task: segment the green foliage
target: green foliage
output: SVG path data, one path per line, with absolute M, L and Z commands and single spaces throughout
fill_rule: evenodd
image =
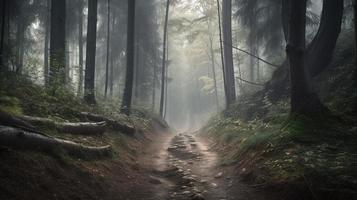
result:
M 64 119 L 76 120 L 76 115 L 79 111 L 84 110 L 90 110 L 87 106 L 81 102 L 81 100 L 76 98 L 74 94 L 70 92 L 65 88 L 58 88 L 58 86 L 55 90 L 52 88 L 44 89 L 43 87 L 36 85 L 32 83 L 25 77 L 14 74 L 10 72 L 5 73 L 7 74 L 2 74 L 0 78 L 0 84 L 1 98 L 4 99 L 1 103 L 2 107 L 9 108 L 10 104 L 14 110 L 13 111 L 14 114 L 24 114 L 43 117 L 49 117 L 47 116 L 58 117 Z

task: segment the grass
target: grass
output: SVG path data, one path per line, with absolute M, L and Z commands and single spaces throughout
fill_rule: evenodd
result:
M 349 195 L 357 195 L 354 191 L 357 187 L 357 135 L 356 131 L 351 130 L 351 125 L 343 121 L 339 118 L 329 115 L 324 117 L 320 116 L 316 116 L 309 118 L 305 116 L 291 116 L 281 113 L 276 118 L 272 117 L 268 119 L 245 122 L 235 118 L 228 118 L 221 115 L 213 118 L 201 132 L 206 136 L 213 138 L 214 143 L 212 147 L 218 150 L 222 155 L 221 163 L 225 165 L 237 165 L 240 174 L 244 178 L 255 183 L 265 183 L 265 185 L 279 185 L 285 187 L 290 185 L 290 190 L 297 186 L 302 186 L 303 190 L 312 189 L 318 195 L 325 195 L 327 190 L 337 194 L 340 190 L 349 188 Z M 306 187 L 306 182 L 309 182 L 308 187 Z

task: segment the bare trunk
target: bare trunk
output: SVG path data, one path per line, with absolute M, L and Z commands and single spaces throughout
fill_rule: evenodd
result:
M 162 65 L 161 84 L 161 88 L 160 107 L 160 114 L 163 118 L 164 114 L 164 110 L 165 92 L 165 82 L 166 76 L 165 78 L 166 72 L 166 46 L 168 22 L 169 12 L 170 4 L 170 0 L 167 0 L 166 7 L 165 21 L 164 25 L 163 44 L 163 52 Z
M 79 70 L 78 77 L 78 90 L 77 95 L 80 96 L 82 95 L 83 91 L 83 78 L 84 74 L 83 59 L 83 15 L 82 17 L 83 11 L 83 1 L 81 0 L 80 3 L 78 18 L 78 40 L 79 56 L 78 54 L 79 63 L 79 67 L 78 72 Z
M 106 64 L 106 70 L 105 87 L 105 98 L 107 98 L 108 89 L 109 77 L 109 68 L 110 44 L 110 0 L 107 0 L 107 32 L 107 47 Z
M 354 92 L 353 97 L 354 99 L 353 112 L 356 116 L 357 114 L 357 0 L 353 0 L 354 18 L 354 29 L 355 35 L 354 33 L 355 39 L 355 65 L 356 65 L 353 77 L 353 82 Z
M 219 110 L 219 102 L 217 86 L 216 74 L 215 63 L 215 57 L 213 45 L 213 37 L 210 33 L 210 51 L 211 57 L 210 55 L 211 60 L 212 76 L 213 76 L 214 84 L 214 90 L 215 90 L 214 92 L 216 105 L 217 113 Z
M 291 0 L 291 7 L 294 8 L 290 13 L 289 18 L 289 36 L 286 49 L 290 66 L 291 86 L 291 112 L 294 114 L 309 114 L 322 111 L 322 105 L 316 94 L 313 90 L 313 88 L 310 75 L 305 63 L 306 49 L 305 45 L 306 39 L 305 40 L 306 30 L 306 4 L 307 0 Z
M 21 149 L 30 150 L 40 150 L 52 152 L 59 148 L 63 149 L 67 151 L 72 154 L 81 155 L 84 153 L 85 155 L 98 156 L 106 156 L 110 155 L 111 151 L 111 146 L 106 146 L 96 147 L 88 146 L 77 143 L 70 141 L 47 136 L 41 135 L 27 131 L 6 126 L 0 126 L 0 145 L 2 146 L 13 147 Z
M 95 95 L 95 74 L 96 46 L 97 24 L 97 0 L 89 0 L 88 3 L 88 17 L 87 38 L 86 59 L 85 81 L 85 83 L 84 100 L 89 104 L 96 104 Z
M 122 112 L 129 116 L 130 113 L 131 106 L 132 102 L 132 98 L 134 73 L 134 63 L 135 55 L 134 57 L 135 49 L 135 38 L 134 40 L 135 32 L 135 0 L 128 0 L 128 18 L 127 39 L 127 48 L 126 53 L 127 59 L 127 65 L 125 81 L 125 85 L 123 97 L 123 101 L 121 107 Z
M 110 50 L 111 54 L 110 52 L 110 64 L 109 85 L 109 91 L 111 98 L 113 95 L 114 79 L 114 64 L 113 47 L 115 45 L 110 45 L 111 49 Z M 115 19 L 113 16 L 112 19 L 113 17 L 112 22 L 112 28 L 114 28 L 115 24 Z
M 51 23 L 50 25 L 51 7 L 51 0 L 47 0 L 47 10 L 45 24 L 45 37 L 44 54 L 44 82 L 45 86 L 48 86 L 49 84 L 49 61 L 48 57 L 49 51 L 49 43 L 50 33 L 50 29 Z
M 5 26 L 6 9 L 6 0 L 3 0 L 2 2 L 1 9 L 2 13 L 1 14 L 1 30 L 0 47 L 0 70 L 1 70 L 3 65 L 4 65 L 3 61 L 4 53 L 4 42 Z
M 217 8 L 218 18 L 219 30 L 220 48 L 221 61 L 223 76 L 224 90 L 224 94 L 226 99 L 226 103 L 228 101 L 227 98 L 227 89 L 225 69 L 224 58 L 223 41 L 222 36 L 222 32 L 221 13 L 220 4 L 220 0 L 217 0 Z
M 51 0 L 51 25 L 50 36 L 51 34 L 50 41 L 50 72 L 49 81 L 51 86 L 55 88 L 59 86 L 64 84 L 65 80 L 65 76 L 64 72 L 65 68 L 65 39 L 66 31 L 65 33 L 66 26 L 65 28 L 66 16 L 66 5 L 65 1 Z
M 343 13 L 343 1 L 333 0 L 335 1 L 327 0 L 323 0 L 323 6 L 320 26 L 318 32 L 311 43 L 308 46 L 306 56 L 306 64 L 310 74 L 314 77 L 322 72 L 329 64 L 332 58 L 336 43 L 338 37 L 340 33 Z M 264 91 L 269 91 L 269 98 L 273 101 L 279 100 L 281 98 L 286 96 L 288 92 L 287 86 L 289 81 L 288 63 L 289 62 L 285 61 L 280 68 L 275 71 L 272 78 L 268 83 Z M 284 0 L 282 8 L 282 21 L 285 38 L 289 38 L 288 27 L 288 17 L 290 9 L 290 4 L 288 3 L 292 0 Z
M 153 112 L 155 112 L 156 96 L 156 83 L 157 67 L 157 63 L 158 63 L 157 59 L 157 55 L 158 53 L 156 49 L 155 48 L 154 56 L 153 60 L 154 60 L 153 66 L 153 70 L 152 85 L 153 83 L 152 92 L 152 104 L 151 108 Z M 158 43 L 157 42 L 156 37 L 155 35 L 154 44 Z
M 18 21 L 17 22 L 16 42 L 16 73 L 21 74 L 23 69 L 23 65 L 24 47 L 25 29 L 25 27 L 23 23 L 23 19 L 19 17 Z
M 225 67 L 225 73 L 227 89 L 227 94 L 226 92 L 227 98 L 227 104 L 226 106 L 228 107 L 234 103 L 236 99 L 235 83 L 234 72 L 233 56 L 232 49 L 232 27 L 231 29 L 232 23 L 232 4 L 231 0 L 223 0 L 223 8 L 222 13 L 223 19 L 222 23 L 223 31 L 224 55 Z
M 168 33 L 166 36 L 167 43 L 166 58 L 166 62 L 165 60 L 166 64 L 165 77 L 165 90 L 164 107 L 164 113 L 163 118 L 166 119 L 168 103 L 168 74 L 169 70 L 168 66 L 169 62 L 168 64 L 169 58 L 169 48 Z
M 46 118 L 35 117 L 29 116 L 22 116 L 21 119 L 33 125 L 38 126 L 44 126 L 51 127 L 62 133 L 80 134 L 87 135 L 99 135 L 104 133 L 106 129 L 106 123 L 107 122 L 103 121 L 97 123 L 81 122 L 75 123 L 61 122 L 57 122 L 53 120 Z
M 140 46 L 138 39 L 138 33 L 136 36 L 136 48 L 135 55 L 136 53 L 135 60 L 135 64 L 134 75 L 135 79 L 134 90 L 134 104 L 138 104 L 139 98 L 140 80 Z
M 91 121 L 98 122 L 105 122 L 114 130 L 116 130 L 128 135 L 131 135 L 135 134 L 136 130 L 136 128 L 132 125 L 125 124 L 119 121 L 95 114 L 92 113 L 82 112 L 80 116 Z

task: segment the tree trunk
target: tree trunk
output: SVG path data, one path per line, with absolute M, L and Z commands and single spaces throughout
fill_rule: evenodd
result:
M 168 21 L 170 4 L 170 0 L 167 0 L 166 7 L 165 20 L 164 25 L 163 44 L 163 52 L 162 65 L 161 84 L 161 88 L 160 107 L 160 114 L 163 118 L 164 114 L 164 110 L 165 92 L 165 82 L 166 76 L 165 78 L 166 72 L 166 49 L 167 35 Z
M 354 87 L 353 93 L 354 91 L 353 97 L 354 101 L 352 113 L 355 115 L 357 115 L 357 0 L 353 0 L 354 19 L 354 24 L 355 48 L 355 66 L 356 64 L 355 70 L 353 76 L 353 89 Z
M 340 33 L 343 13 L 343 1 L 333 0 L 324 0 L 322 10 L 321 21 L 318 32 L 315 36 L 313 40 L 308 46 L 306 56 L 306 64 L 309 71 L 313 77 L 321 73 L 329 64 L 332 58 L 336 42 Z M 288 92 L 287 86 L 289 81 L 288 62 L 285 60 L 281 67 L 274 72 L 271 81 L 268 82 L 265 91 L 269 91 L 269 99 L 273 101 L 277 101 L 281 98 L 286 96 Z M 289 15 L 290 6 L 289 2 L 292 0 L 284 0 L 282 6 L 282 21 L 285 38 L 289 38 L 288 29 L 289 19 L 288 15 Z
M 331 62 L 338 37 L 341 31 L 341 26 L 344 7 L 343 1 L 333 0 L 335 1 L 327 0 L 323 0 L 323 8 L 321 17 L 320 26 L 318 32 L 308 47 L 307 66 L 312 76 L 314 77 L 321 73 L 329 64 Z
M 135 0 L 128 0 L 128 18 L 127 39 L 127 48 L 126 52 L 127 60 L 127 67 L 126 72 L 125 85 L 123 97 L 123 101 L 121 107 L 121 111 L 127 115 L 130 115 L 130 111 L 131 107 L 132 99 L 134 72 L 134 63 L 135 43 Z
M 87 37 L 86 59 L 85 81 L 85 83 L 84 100 L 89 104 L 96 104 L 95 95 L 95 74 L 96 46 L 97 24 L 97 0 L 89 0 L 88 3 L 88 16 Z
M 233 57 L 232 48 L 232 31 L 231 27 L 232 23 L 232 4 L 231 0 L 223 0 L 223 8 L 222 13 L 223 19 L 222 20 L 223 33 L 224 53 L 225 69 L 225 73 L 227 89 L 227 100 L 226 104 L 227 108 L 235 102 L 236 98 L 234 71 Z
M 109 84 L 109 92 L 111 97 L 113 97 L 114 78 L 114 65 L 113 46 L 115 45 L 110 45 L 111 49 L 110 50 L 111 54 L 110 52 L 110 63 L 111 61 L 110 65 Z M 115 19 L 113 16 L 112 19 L 113 17 L 112 22 L 112 29 L 114 29 L 115 23 Z
M 105 98 L 107 98 L 108 89 L 109 79 L 109 70 L 110 48 L 110 0 L 107 0 L 107 32 L 107 47 L 106 64 L 106 69 L 105 86 Z
M 291 0 L 291 5 L 292 9 L 289 15 L 289 27 L 288 31 L 289 35 L 286 50 L 290 66 L 291 86 L 291 114 L 302 114 L 306 115 L 317 114 L 314 112 L 318 112 L 322 111 L 322 105 L 316 94 L 313 90 L 311 79 L 310 75 L 306 66 L 305 60 L 306 50 L 305 46 L 306 38 L 305 40 L 306 30 L 306 4 L 307 0 Z
M 223 42 L 222 35 L 222 28 L 221 17 L 220 0 L 217 0 L 217 6 L 218 20 L 219 30 L 220 48 L 221 61 L 223 76 L 224 90 L 225 100 L 226 98 L 226 103 L 228 102 L 227 97 L 228 99 L 227 93 L 226 76 L 225 71 L 224 56 Z
M 168 66 L 169 62 L 168 64 L 169 58 L 169 47 L 168 34 L 166 34 L 166 53 L 167 51 L 166 56 L 166 62 L 165 60 L 166 64 L 165 77 L 165 90 L 164 107 L 164 111 L 163 118 L 166 119 L 168 103 L 168 74 L 169 70 Z
M 79 67 L 78 72 L 79 70 L 78 77 L 78 90 L 77 95 L 80 96 L 82 95 L 83 91 L 83 76 L 84 72 L 83 63 L 83 11 L 84 7 L 83 2 L 84 1 L 80 0 L 79 8 L 78 21 L 78 43 L 79 53 L 78 57 L 79 61 Z
M 152 92 L 152 104 L 151 109 L 154 113 L 155 112 L 156 96 L 156 80 L 157 76 L 156 78 L 157 72 L 157 64 L 158 62 L 157 57 L 158 53 L 156 49 L 155 49 L 153 61 L 153 70 L 152 85 L 153 83 Z M 155 35 L 154 38 L 155 36 L 154 40 L 154 44 L 157 44 L 157 38 Z M 155 20 L 157 20 L 156 18 Z
M 1 14 L 1 30 L 0 47 L 0 72 L 2 68 L 2 66 L 4 66 L 3 60 L 4 54 L 4 42 L 5 26 L 6 9 L 6 0 L 3 0 L 2 3 L 1 8 L 0 8 L 2 13 Z
M 51 23 L 50 25 L 51 7 L 51 0 L 47 0 L 47 11 L 45 19 L 45 37 L 44 54 L 44 85 L 47 86 L 49 85 L 49 61 L 48 57 L 49 51 L 49 43 L 50 33 L 50 29 Z
M 95 114 L 92 113 L 82 112 L 80 116 L 91 121 L 98 122 L 105 122 L 114 130 L 116 130 L 128 135 L 132 136 L 136 131 L 136 129 L 134 125 L 131 125 L 125 124 L 119 121 Z
M 20 74 L 22 73 L 23 65 L 24 48 L 25 30 L 25 26 L 22 17 L 19 17 L 18 21 L 17 22 L 16 42 L 16 73 Z
M 215 93 L 214 91 L 216 105 L 217 111 L 218 113 L 219 109 L 219 101 L 218 94 L 217 83 L 216 76 L 215 61 L 215 57 L 213 45 L 213 37 L 214 36 L 210 35 L 210 48 L 211 60 L 212 74 L 214 82 L 214 87 Z
M 66 17 L 66 1 L 51 0 L 51 25 L 50 36 L 51 34 L 50 41 L 50 72 L 49 81 L 51 86 L 56 88 L 57 87 L 64 84 L 65 80 L 65 76 L 64 72 L 65 68 L 65 37 L 66 33 L 65 29 Z
M 95 123 L 83 122 L 74 123 L 62 122 L 57 122 L 53 120 L 46 118 L 35 117 L 29 116 L 22 116 L 21 119 L 33 125 L 38 126 L 42 126 L 51 127 L 62 133 L 78 134 L 89 135 L 99 135 L 104 133 L 106 129 L 106 122 L 104 121 L 99 122 Z
M 136 35 L 136 43 L 135 48 L 136 46 L 135 55 L 135 61 L 134 76 L 135 80 L 134 89 L 134 105 L 138 103 L 140 96 L 139 98 L 140 80 L 140 73 L 141 75 L 140 66 L 140 45 L 138 39 L 139 38 L 137 32 Z
M 70 141 L 56 138 L 47 136 L 41 135 L 27 131 L 6 126 L 0 126 L 0 145 L 2 146 L 13 147 L 21 149 L 30 150 L 39 150 L 52 152 L 56 150 L 57 148 L 61 148 L 67 151 L 72 154 L 79 155 L 83 155 L 98 156 L 106 156 L 110 155 L 111 151 L 111 146 L 92 147 L 80 144 Z

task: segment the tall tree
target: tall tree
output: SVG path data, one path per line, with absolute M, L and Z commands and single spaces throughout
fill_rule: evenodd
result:
M 114 50 L 113 46 L 115 45 L 110 45 L 111 49 L 110 47 L 110 62 L 109 79 L 109 91 L 111 98 L 113 95 L 114 79 L 114 63 L 113 48 Z M 114 28 L 115 24 L 115 17 L 112 17 L 112 28 Z
M 66 31 L 65 33 L 66 11 L 66 1 L 51 0 L 51 25 L 50 36 L 51 34 L 50 41 L 50 75 L 49 79 L 50 85 L 56 87 L 60 85 L 64 84 L 65 78 L 65 73 L 64 75 L 65 67 L 65 39 Z
M 322 112 L 323 107 L 317 95 L 313 90 L 311 76 L 307 68 L 306 61 L 306 35 L 306 10 L 307 0 L 291 0 L 290 3 L 291 10 L 289 15 L 289 19 L 287 45 L 286 50 L 290 66 L 291 88 L 291 110 L 292 114 L 304 114 L 304 115 L 318 112 Z
M 165 82 L 166 76 L 165 78 L 166 72 L 166 50 L 167 44 L 166 46 L 167 40 L 167 35 L 168 21 L 170 4 L 170 0 L 167 0 L 166 7 L 165 20 L 164 25 L 163 44 L 163 52 L 162 65 L 161 84 L 161 88 L 160 107 L 160 114 L 163 118 L 164 114 L 164 110 L 165 92 Z
M 353 0 L 354 19 L 354 27 L 355 45 L 355 66 L 356 64 L 355 70 L 353 75 L 353 79 L 354 85 L 353 83 L 354 91 L 353 98 L 354 96 L 353 114 L 354 112 L 356 116 L 357 114 L 357 0 Z
M 3 64 L 3 59 L 4 53 L 3 55 L 4 47 L 4 41 L 5 25 L 6 8 L 6 0 L 3 0 L 1 6 L 1 30 L 0 47 L 0 66 L 3 66 L 4 62 Z M 0 69 L 1 71 L 1 67 Z
M 219 35 L 220 49 L 221 63 L 223 74 L 224 89 L 224 93 L 226 101 L 226 103 L 228 102 L 227 99 L 227 89 L 226 80 L 225 69 L 224 54 L 223 43 L 222 30 L 221 15 L 220 0 L 217 0 L 217 9 L 218 17 Z
M 226 106 L 228 107 L 234 103 L 236 99 L 235 83 L 234 72 L 233 56 L 232 49 L 232 1 L 230 0 L 223 0 L 222 9 L 222 21 L 223 35 L 224 51 L 225 73 L 224 71 L 225 77 L 225 82 L 227 91 L 226 92 Z
M 110 0 L 107 0 L 107 47 L 106 64 L 106 69 L 105 86 L 105 99 L 107 96 L 108 91 L 109 77 L 109 68 L 110 50 Z
M 51 7 L 51 0 L 47 0 L 46 4 L 47 8 L 47 12 L 45 16 L 45 37 L 44 54 L 44 82 L 45 86 L 48 86 L 49 80 L 49 61 L 48 57 L 49 49 L 50 29 L 50 25 Z
M 86 59 L 85 81 L 85 83 L 84 100 L 89 104 L 94 104 L 96 103 L 95 96 L 95 67 L 96 47 L 97 25 L 97 0 L 89 0 L 88 3 L 88 16 L 87 37 Z
M 127 38 L 127 50 L 126 48 L 127 63 L 126 70 L 125 85 L 122 104 L 121 106 L 121 110 L 124 114 L 129 115 L 130 115 L 130 111 L 131 107 L 132 99 L 134 73 L 135 41 L 135 9 L 136 5 L 135 0 L 128 0 L 128 17 Z
M 77 92 L 79 96 L 82 95 L 83 89 L 83 74 L 84 70 L 83 63 L 83 7 L 84 9 L 83 1 L 81 0 L 79 0 L 79 6 L 78 10 L 79 14 L 77 15 L 78 17 L 78 46 L 79 50 L 78 55 L 79 63 L 78 84 L 78 88 Z

